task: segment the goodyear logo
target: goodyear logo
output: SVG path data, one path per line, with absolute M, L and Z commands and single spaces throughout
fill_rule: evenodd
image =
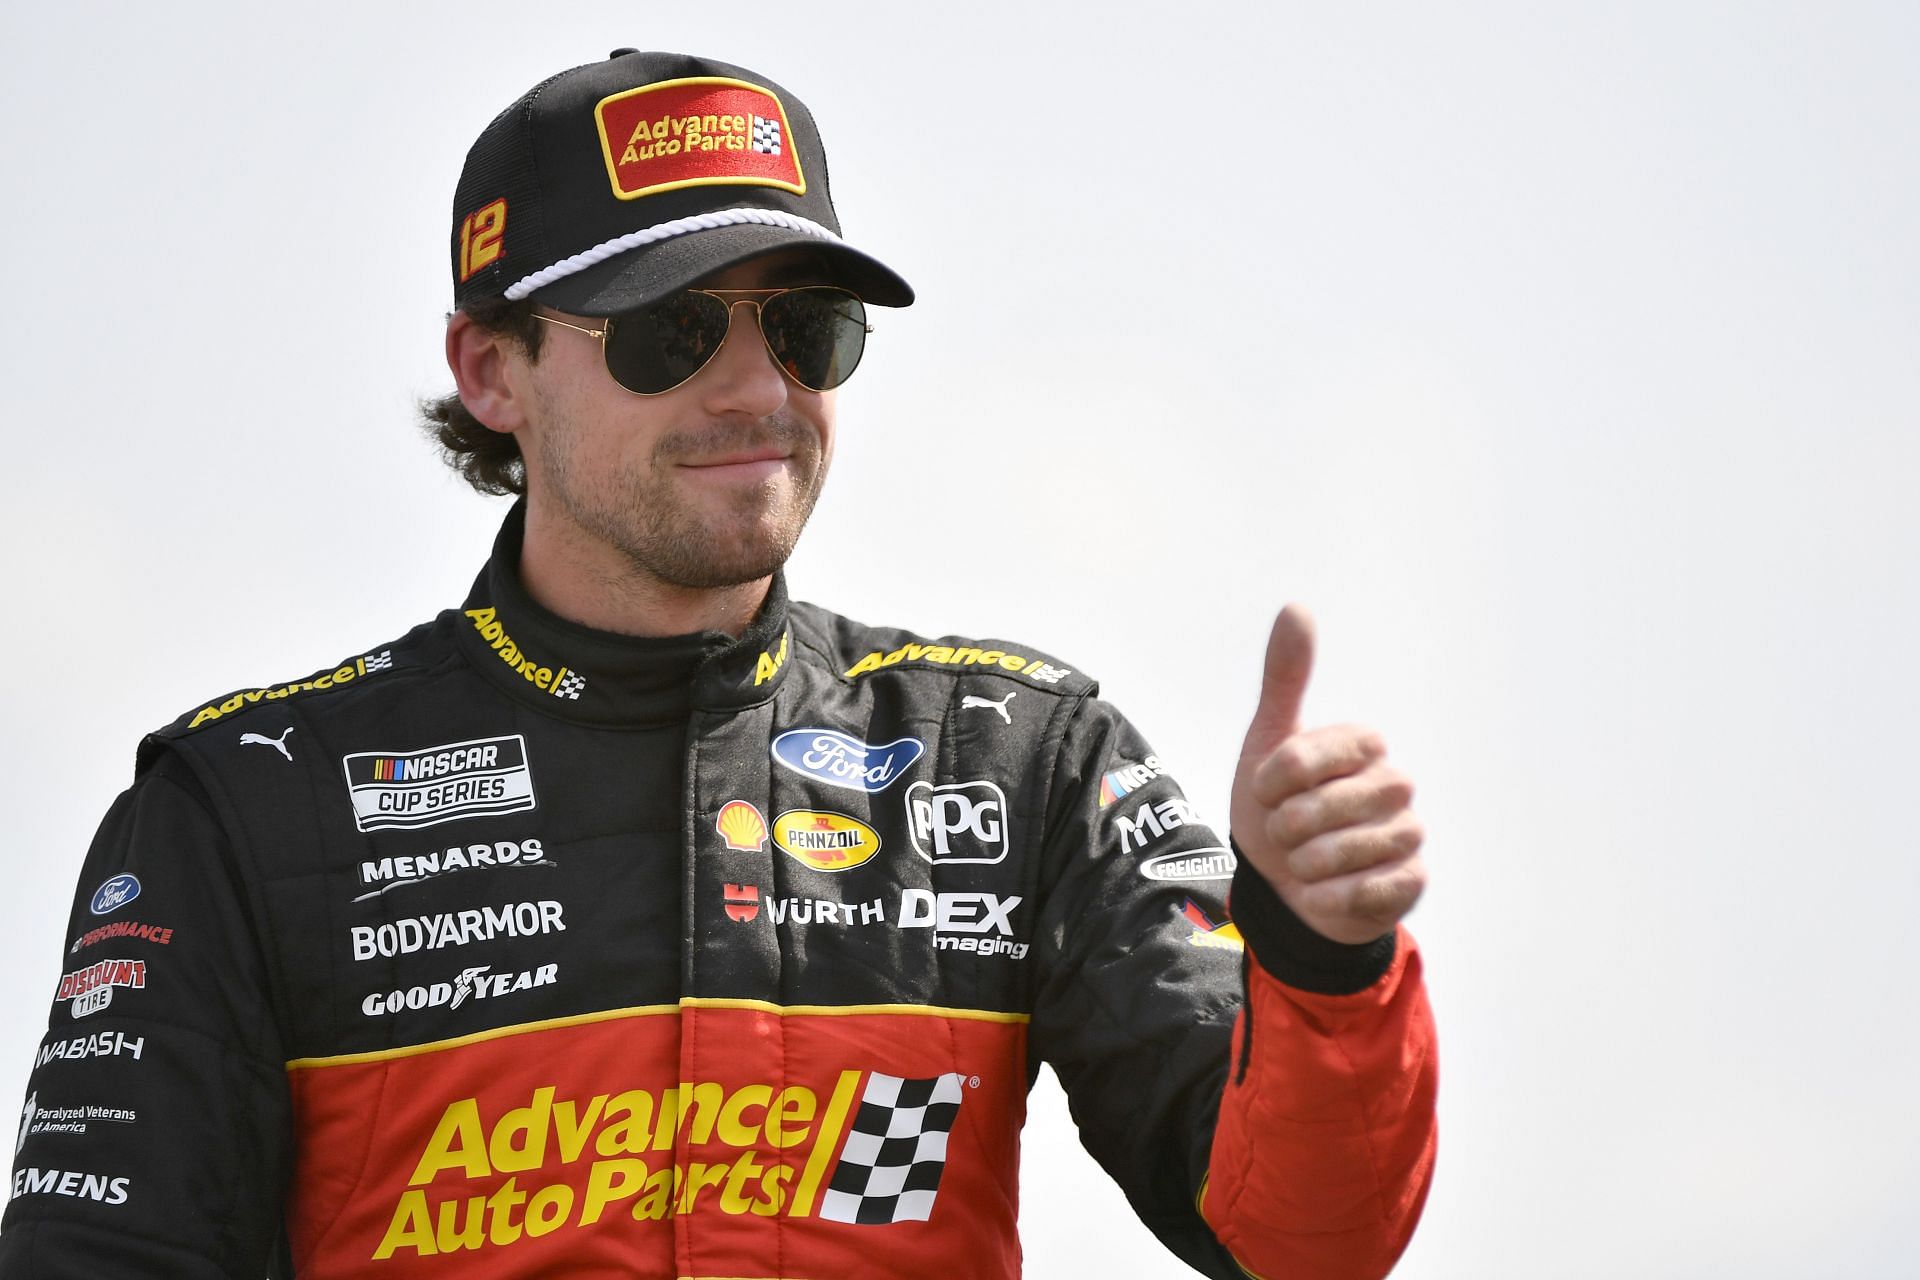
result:
M 804 194 L 806 186 L 784 106 L 770 90 L 735 78 L 691 77 L 651 84 L 610 96 L 595 104 L 594 119 L 613 194 L 623 200 L 680 188 L 705 185 L 758 185 Z
M 923 663 L 941 666 L 979 666 L 992 667 L 1023 676 L 1043 684 L 1055 684 L 1071 673 L 1069 669 L 1001 650 L 909 643 L 888 653 L 874 651 L 859 660 L 843 674 L 850 679 L 902 663 Z
M 565 666 L 544 665 L 524 653 L 499 621 L 493 606 L 464 610 L 479 636 L 486 640 L 499 658 L 511 669 L 537 688 L 559 698 L 578 700 L 586 685 L 586 677 Z
M 553 1086 L 537 1088 L 525 1104 L 488 1116 L 472 1096 L 447 1105 L 410 1174 L 372 1259 L 478 1251 L 620 1218 L 653 1222 L 690 1213 L 830 1219 L 853 1225 L 930 1218 L 945 1158 L 915 1161 L 922 1197 L 885 1196 L 890 1206 L 860 1191 L 883 1160 L 882 1139 L 899 1137 L 943 1152 L 962 1099 L 959 1074 L 914 1081 L 850 1068 L 840 1071 L 825 1099 L 807 1085 L 684 1083 L 654 1093 L 644 1089 L 564 1099 Z
M 850 816 L 834 812 L 809 810 L 790 810 L 778 816 L 773 824 L 773 839 L 782 850 L 805 865 L 824 872 L 844 871 L 864 864 L 877 854 L 882 842 L 872 826 Z
M 237 692 L 219 703 L 206 705 L 195 714 L 187 727 L 196 729 L 202 724 L 236 712 L 263 700 L 274 701 L 307 692 L 326 690 L 392 667 L 391 649 L 377 654 L 364 655 L 330 672 L 321 673 L 302 681 L 275 687 L 265 687 Z

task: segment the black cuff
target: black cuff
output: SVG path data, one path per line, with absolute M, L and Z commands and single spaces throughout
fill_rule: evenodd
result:
M 1395 958 L 1397 931 L 1391 930 L 1369 943 L 1347 944 L 1331 940 L 1312 929 L 1293 912 L 1234 844 L 1233 849 L 1238 863 L 1231 886 L 1230 916 L 1260 966 L 1272 977 L 1289 986 L 1317 994 L 1350 995 L 1366 989 L 1385 975 Z

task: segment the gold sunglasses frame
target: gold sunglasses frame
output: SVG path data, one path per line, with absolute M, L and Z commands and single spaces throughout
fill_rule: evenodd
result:
M 855 299 L 865 309 L 867 303 L 856 294 L 836 286 L 809 285 L 762 289 L 688 289 L 684 291 L 714 297 L 728 308 L 728 332 L 703 362 L 684 379 L 660 391 L 648 392 L 634 390 L 613 377 L 611 369 L 606 363 L 606 340 L 618 316 L 605 317 L 601 328 L 588 328 L 536 311 L 531 313 L 534 319 L 596 338 L 601 346 L 603 367 L 607 367 L 610 378 L 627 393 L 639 396 L 659 396 L 678 390 L 700 374 L 718 354 L 732 330 L 734 308 L 742 303 L 754 309 L 754 326 L 775 367 L 797 385 L 819 394 L 836 388 L 820 389 L 808 387 L 782 365 L 765 332 L 763 324 L 763 303 L 778 295 L 814 289 L 830 289 Z M 874 333 L 873 325 L 862 321 L 865 335 Z

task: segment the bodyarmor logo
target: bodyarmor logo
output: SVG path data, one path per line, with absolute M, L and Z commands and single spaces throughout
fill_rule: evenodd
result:
M 536 807 L 523 735 L 513 735 L 437 746 L 410 752 L 381 751 L 353 753 L 342 758 L 358 830 L 364 832 L 393 828 L 419 828 L 466 816 L 509 813 Z
M 786 731 L 775 738 L 770 749 L 773 759 L 784 767 L 832 786 L 869 793 L 878 793 L 894 783 L 925 752 L 924 742 L 914 738 L 902 738 L 878 747 L 836 730 L 821 728 L 805 728 Z
M 911 785 L 905 795 L 909 831 L 916 851 L 931 864 L 997 864 L 1006 858 L 1010 842 L 1005 795 L 997 784 L 986 779 L 935 786 L 922 780 Z

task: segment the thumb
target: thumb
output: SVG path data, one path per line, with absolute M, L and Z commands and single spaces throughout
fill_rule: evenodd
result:
M 1314 627 L 1311 615 L 1301 605 L 1289 603 L 1275 619 L 1266 651 L 1260 699 L 1247 734 L 1243 755 L 1263 756 L 1296 731 L 1314 654 Z

